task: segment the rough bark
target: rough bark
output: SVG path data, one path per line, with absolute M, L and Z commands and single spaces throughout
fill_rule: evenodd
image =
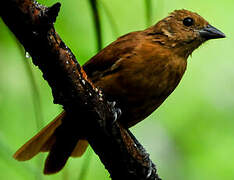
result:
M 54 103 L 62 105 L 67 113 L 69 113 L 76 117 L 80 125 L 79 130 L 83 131 L 91 146 L 109 172 L 112 179 L 117 180 L 124 179 L 147 180 L 159 180 L 155 166 L 149 158 L 149 156 L 144 149 L 132 134 L 127 130 L 122 129 L 115 121 L 117 117 L 117 108 L 107 101 L 101 90 L 97 89 L 87 77 L 81 66 L 78 63 L 75 57 L 69 48 L 64 43 L 56 32 L 53 25 L 60 10 L 60 4 L 58 3 L 48 8 L 39 4 L 35 1 L 29 0 L 2 0 L 0 8 L 0 15 L 5 23 L 17 38 L 31 56 L 34 64 L 39 67 L 43 74 L 44 79 L 47 81 L 51 88 L 54 99 Z M 85 119 L 78 117 L 85 117 Z

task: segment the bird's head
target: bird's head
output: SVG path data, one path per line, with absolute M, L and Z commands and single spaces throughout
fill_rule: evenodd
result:
M 185 10 L 176 10 L 167 17 L 158 22 L 158 23 L 150 28 L 151 34 L 158 34 L 162 37 L 161 41 L 162 45 L 163 43 L 171 48 L 178 50 L 181 55 L 188 57 L 192 52 L 194 50 L 204 42 L 210 39 L 223 38 L 225 37 L 224 33 L 212 26 L 202 17 L 196 13 Z

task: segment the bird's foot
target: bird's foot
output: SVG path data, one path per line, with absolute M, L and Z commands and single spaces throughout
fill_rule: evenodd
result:
M 117 107 L 116 106 L 116 102 L 114 101 L 109 101 L 107 102 L 110 107 L 112 111 L 113 115 L 114 119 L 113 117 L 113 122 L 111 123 L 114 123 L 118 120 L 122 113 L 121 109 Z

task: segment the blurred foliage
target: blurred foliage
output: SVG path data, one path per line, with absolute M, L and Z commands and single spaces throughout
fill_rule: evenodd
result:
M 138 124 L 132 129 L 139 140 L 146 148 L 157 166 L 160 176 L 165 180 L 234 180 L 234 159 L 233 155 L 234 149 L 234 98 L 233 94 L 234 90 L 234 34 L 233 30 L 234 2 L 230 0 L 209 0 L 205 1 L 179 0 L 172 1 L 166 0 L 120 0 L 116 1 L 102 0 L 96 0 L 99 14 L 103 47 L 121 35 L 133 31 L 146 28 L 145 24 L 151 25 L 151 23 L 156 22 L 175 9 L 183 8 L 197 12 L 208 20 L 211 24 L 220 29 L 227 35 L 227 39 L 215 40 L 208 42 L 196 51 L 188 60 L 188 68 L 182 81 L 179 86 L 163 105 L 146 120 Z M 0 20 L 0 151 L 0 179 L 15 179 L 19 180 L 36 179 L 52 180 L 69 179 L 78 179 L 81 173 L 83 161 L 89 159 L 89 152 L 79 159 L 70 159 L 64 170 L 56 175 L 48 176 L 42 176 L 43 163 L 40 158 L 45 158 L 45 154 L 38 155 L 41 162 L 38 166 L 38 158 L 25 162 L 16 162 L 11 156 L 16 149 L 37 132 L 35 109 L 32 92 L 32 82 L 28 76 L 32 75 L 25 70 L 24 61 L 28 61 L 37 86 L 41 104 L 41 112 L 45 122 L 49 122 L 61 111 L 61 107 L 52 103 L 51 91 L 39 70 L 31 64 L 31 60 L 23 57 L 14 38 L 2 21 Z M 78 0 L 62 1 L 62 7 L 55 26 L 59 34 L 76 55 L 81 65 L 97 52 L 97 34 L 90 1 L 86 0 Z M 108 179 L 108 174 L 96 155 L 91 160 L 90 169 L 85 176 L 85 180 Z M 51 6 L 56 0 L 42 0 L 38 2 Z M 87 151 L 92 152 L 91 147 Z

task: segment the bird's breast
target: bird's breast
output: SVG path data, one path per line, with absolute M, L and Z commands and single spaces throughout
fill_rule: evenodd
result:
M 102 80 L 98 81 L 96 85 L 102 88 L 105 93 L 113 100 L 117 101 L 123 112 L 120 121 L 124 126 L 129 127 L 134 125 L 148 116 L 163 103 L 163 102 L 173 91 L 176 87 L 180 81 L 183 75 L 186 68 L 186 61 L 181 59 L 152 59 L 147 61 L 136 61 L 133 63 L 125 62 L 129 64 L 122 64 L 118 72 L 102 78 Z
M 127 88 L 126 94 L 127 93 L 126 97 L 124 104 L 124 109 L 127 113 L 123 121 L 126 119 L 132 119 L 127 121 L 127 126 L 129 127 L 134 125 L 148 116 L 162 104 L 168 96 L 172 93 L 179 83 L 185 71 L 186 67 L 186 60 L 177 58 L 179 59 L 171 59 L 164 61 L 156 63 L 152 63 L 148 70 L 143 68 L 141 69 L 142 77 L 140 78 L 136 75 L 138 78 L 135 79 L 135 83 L 131 84 L 133 81 L 126 79 L 123 87 Z

